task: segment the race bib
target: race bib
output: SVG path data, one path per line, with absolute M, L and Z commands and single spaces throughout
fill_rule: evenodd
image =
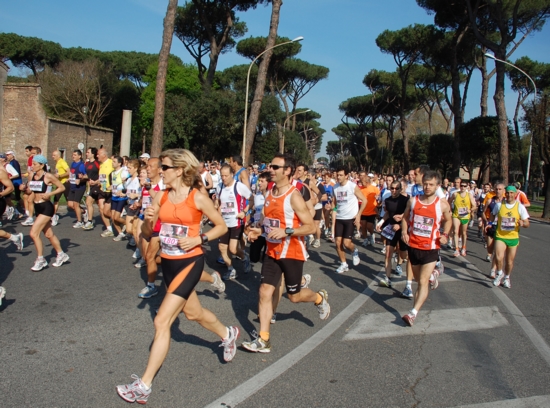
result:
M 42 182 L 44 181 L 36 181 L 32 180 L 34 181 L 29 181 L 29 188 L 31 191 L 38 192 L 42 192 L 44 183 Z
M 419 214 L 414 216 L 412 233 L 417 236 L 430 238 L 434 224 L 434 219 L 429 217 L 420 216 Z
M 501 220 L 500 228 L 504 231 L 514 231 L 516 228 L 516 219 L 513 217 L 503 217 Z
M 149 206 L 152 204 L 152 200 L 151 196 L 143 196 L 142 199 L 142 209 L 144 210 Z
M 221 203 L 221 213 L 223 218 L 230 218 L 236 216 L 236 213 L 235 202 L 230 201 L 232 202 L 227 202 Z
M 465 207 L 458 207 L 458 215 L 460 218 L 464 218 L 464 217 L 468 216 L 469 212 L 469 208 Z
M 387 224 L 381 232 L 381 235 L 385 238 L 392 241 L 395 236 L 396 231 L 393 230 L 393 225 L 391 224 Z
M 269 233 L 270 233 L 273 228 L 280 228 L 280 220 L 276 219 L 268 218 L 266 217 L 263 224 L 266 237 L 266 241 L 271 243 L 275 243 L 277 244 L 282 242 L 282 240 L 280 239 L 276 239 L 268 238 Z
M 161 245 L 161 249 L 164 254 L 172 256 L 178 256 L 186 254 L 186 251 L 180 248 L 178 244 L 179 239 L 187 237 L 189 227 L 175 224 L 161 223 L 161 228 L 159 233 L 159 237 Z
M 347 191 L 338 191 L 336 195 L 336 199 L 339 205 L 341 203 L 346 203 L 348 200 L 348 196 Z

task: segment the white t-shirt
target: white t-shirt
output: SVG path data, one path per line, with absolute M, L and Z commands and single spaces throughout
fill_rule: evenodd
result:
M 391 191 L 392 190 L 386 189 L 383 194 L 381 198 L 381 202 L 384 203 L 386 199 L 390 197 L 391 195 Z M 384 216 L 385 212 L 385 205 L 382 205 L 382 208 L 380 214 L 380 218 L 382 218 Z
M 336 201 L 337 205 L 336 219 L 347 220 L 355 218 L 357 214 L 359 209 L 358 200 L 355 194 L 355 189 L 358 185 L 348 180 L 344 186 L 338 183 L 334 186 L 334 192 L 333 196 Z
M 11 164 L 7 163 L 4 166 L 8 174 L 10 179 L 16 178 L 19 177 L 19 174 L 16 170 Z
M 212 187 L 208 192 L 212 194 L 216 192 L 216 190 L 220 184 L 221 180 L 220 174 L 218 170 L 216 170 L 215 173 L 210 172 L 213 184 L 213 189 Z
M 529 218 L 529 215 L 527 210 L 523 204 L 519 203 L 518 208 L 521 220 L 525 220 Z M 500 210 L 502 202 L 498 202 L 493 209 L 492 214 L 496 216 L 497 216 Z M 505 203 L 505 205 L 507 209 L 511 209 L 515 206 L 515 202 L 512 204 Z
M 132 195 L 138 194 L 138 196 L 141 192 L 141 187 L 139 179 L 139 177 L 135 176 L 137 177 L 127 179 L 124 183 L 125 188 L 127 191 L 127 195 L 133 194 Z M 128 197 L 128 200 L 129 204 L 135 203 L 134 202 L 138 199 L 135 199 Z
M 244 222 L 236 217 L 246 206 L 246 200 L 248 200 L 252 194 L 249 188 L 243 183 L 234 181 L 230 186 L 223 186 L 218 189 L 218 195 L 220 202 L 220 208 L 221 214 L 228 228 L 238 227 Z

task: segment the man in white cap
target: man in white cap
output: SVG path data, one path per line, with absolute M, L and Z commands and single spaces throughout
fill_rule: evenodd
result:
M 150 155 L 147 153 L 143 153 L 139 158 L 144 162 L 145 162 L 146 165 L 149 159 L 150 159 Z

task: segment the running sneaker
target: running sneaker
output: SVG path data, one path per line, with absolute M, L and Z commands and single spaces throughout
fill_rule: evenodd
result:
M 403 272 L 402 267 L 401 265 L 397 265 L 395 269 L 395 274 L 398 276 L 402 276 Z
M 79 229 L 83 228 L 84 224 L 81 222 L 77 221 L 77 222 L 73 224 L 73 228 L 78 229 Z
M 233 280 L 237 278 L 236 270 L 233 268 L 231 268 L 227 270 L 227 271 L 223 276 L 223 280 Z
M 392 284 L 390 278 L 386 276 L 385 276 L 380 280 L 379 285 L 381 286 L 389 288 L 392 288 Z
M 93 229 L 94 228 L 94 224 L 90 221 L 89 221 L 84 225 L 83 230 L 84 230 L 88 231 Z
M 138 269 L 146 266 L 146 260 L 144 258 L 140 258 L 134 265 L 135 268 L 139 268 Z
M 511 287 L 510 279 L 511 278 L 507 277 L 503 280 L 502 285 L 505 289 L 506 288 L 510 289 Z
M 366 247 L 370 245 L 370 240 L 367 238 L 365 238 L 362 243 L 362 246 L 365 247 Z
M 31 270 L 36 272 L 40 271 L 44 268 L 48 266 L 48 262 L 42 257 L 43 258 L 37 258 Z
M 339 274 L 341 274 L 349 270 L 348 264 L 345 261 L 344 263 L 340 263 L 342 264 L 337 268 L 336 272 Z
M 244 271 L 246 274 L 251 272 L 252 269 L 249 255 L 245 250 L 244 252 L 244 257 L 243 261 L 244 265 Z
M 455 257 L 456 257 L 460 256 L 460 252 L 457 250 L 455 250 L 452 256 Z
M 225 284 L 222 279 L 219 273 L 217 272 L 213 272 L 211 275 L 214 281 L 211 285 L 216 289 L 218 293 L 223 293 L 225 290 Z
M 376 243 L 374 234 L 370 236 L 371 244 L 373 246 L 375 246 Z
M 0 286 L 0 307 L 2 303 L 2 299 L 5 297 L 6 291 L 4 287 Z
M 386 253 L 386 247 L 385 246 L 381 249 L 380 253 L 381 251 L 381 254 L 385 255 Z
M 438 283 L 439 272 L 438 270 L 434 270 L 430 277 L 429 282 L 431 290 L 435 290 L 438 286 L 439 282 Z
M 260 337 L 258 337 L 252 341 L 248 342 L 244 342 L 242 343 L 242 347 L 249 351 L 254 352 L 265 353 L 269 353 L 271 350 L 271 345 L 269 340 L 265 341 Z
M 499 287 L 504 276 L 502 272 L 498 273 L 500 274 L 497 274 L 493 281 L 493 285 Z
M 138 297 L 144 299 L 148 299 L 158 294 L 158 290 L 156 286 L 152 286 L 146 285 L 146 287 L 142 289 L 138 295 Z
M 130 238 L 128 244 L 131 247 L 136 247 L 136 242 L 133 236 L 130 236 Z
M 126 401 L 131 403 L 136 402 L 140 404 L 146 404 L 147 400 L 151 393 L 151 388 L 147 388 L 140 378 L 134 374 L 130 377 L 136 380 L 133 383 L 125 385 L 119 385 L 115 387 L 119 396 Z
M 88 213 L 86 209 L 85 208 L 82 212 L 82 219 L 84 224 L 88 222 L 89 220 Z
M 225 265 L 225 262 L 222 256 L 221 256 L 215 261 L 218 263 L 222 265 Z
M 132 256 L 132 258 L 136 259 L 140 259 L 141 258 L 141 254 L 139 248 L 137 248 L 134 252 Z
M 271 324 L 275 324 L 276 322 L 276 313 L 274 313 L 271 318 L 270 322 Z
M 486 257 L 486 261 L 489 262 L 491 262 L 492 258 L 490 254 L 489 253 Z
M 312 244 L 312 248 L 319 248 L 321 244 L 320 245 L 320 241 L 319 239 L 315 239 Z
M 406 287 L 404 291 L 403 291 L 401 296 L 405 298 L 412 299 L 414 298 L 414 295 L 411 288 L 410 287 Z
M 15 211 L 14 207 L 8 207 L 5 211 L 5 216 L 7 220 L 12 220 L 14 216 L 15 212 Z
M 354 238 L 357 239 L 361 239 L 361 234 L 359 230 L 358 229 L 355 233 Z
M 465 257 L 466 255 L 466 248 L 462 248 L 461 252 L 461 256 Z
M 320 296 L 321 294 L 322 299 L 321 303 L 317 304 L 316 306 L 321 320 L 327 320 L 330 314 L 330 306 L 328 302 L 328 294 L 326 290 L 323 289 L 317 292 Z
M 59 215 L 55 214 L 52 217 L 51 222 L 52 226 L 57 226 L 59 222 Z
M 69 260 L 69 256 L 65 253 L 63 252 L 58 254 L 55 261 L 53 263 L 52 261 L 52 266 L 56 267 L 60 267 L 61 265 Z
M 17 234 L 12 234 L 12 236 L 16 237 L 16 241 L 13 241 L 17 248 L 17 250 L 21 251 L 24 247 L 23 238 L 23 234 L 21 233 Z
M 496 276 L 496 270 L 491 270 L 490 273 L 490 279 L 494 279 Z
M 304 273 L 303 278 L 305 282 L 306 283 L 302 283 L 301 286 L 302 289 L 307 288 L 308 288 L 310 283 L 311 283 L 311 275 L 309 274 L 305 274 Z
M 101 233 L 101 237 L 113 237 L 114 235 L 112 231 L 108 229 L 107 229 Z
M 114 236 L 113 241 L 118 242 L 119 242 L 126 239 L 126 235 L 123 233 L 118 234 L 115 238 Z
M 360 261 L 359 252 L 357 248 L 355 248 L 355 249 L 352 256 L 353 261 L 353 265 L 355 266 L 359 265 Z
M 412 327 L 414 323 L 414 321 L 416 317 L 414 314 L 410 313 L 408 313 L 402 317 L 402 319 L 408 326 Z
M 228 328 L 229 334 L 227 338 L 222 340 L 220 347 L 224 347 L 224 361 L 229 362 L 234 358 L 237 349 L 236 342 L 239 335 L 239 331 L 238 327 L 230 326 Z
M 27 217 L 21 224 L 21 225 L 26 226 L 32 226 L 34 224 L 34 220 L 33 217 Z

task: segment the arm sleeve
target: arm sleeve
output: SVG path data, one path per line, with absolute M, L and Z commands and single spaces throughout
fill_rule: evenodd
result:
M 526 208 L 523 204 L 519 203 L 518 209 L 520 214 L 520 219 L 523 220 L 530 218 L 529 214 Z

